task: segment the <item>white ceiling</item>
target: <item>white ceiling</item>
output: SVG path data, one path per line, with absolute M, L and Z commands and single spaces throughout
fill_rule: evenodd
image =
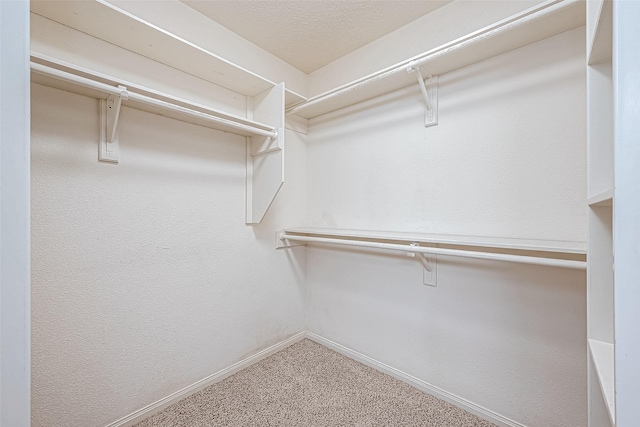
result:
M 372 41 L 399 28 L 440 7 L 453 0 L 187 0 L 180 0 L 213 20 L 306 73 L 310 73 Z

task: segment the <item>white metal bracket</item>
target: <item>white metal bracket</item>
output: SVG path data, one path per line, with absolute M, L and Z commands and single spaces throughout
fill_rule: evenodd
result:
M 117 130 L 122 101 L 128 100 L 128 93 L 126 87 L 122 86 L 118 86 L 120 93 L 119 95 L 111 95 L 105 100 L 101 100 L 100 111 L 101 115 L 100 120 L 101 127 L 100 131 L 99 160 L 105 162 L 119 163 L 119 144 Z
M 279 127 L 276 131 L 276 135 L 272 138 L 264 137 L 263 141 L 258 149 L 254 153 L 254 145 L 258 144 L 253 144 L 248 148 L 253 151 L 251 151 L 251 157 L 257 157 L 274 152 L 281 151 L 283 147 L 282 140 L 284 139 L 279 137 L 280 135 L 284 135 L 284 129 Z
M 431 286 L 437 286 L 437 254 L 430 254 L 411 252 L 407 252 L 407 256 L 414 257 L 417 255 L 423 266 L 423 284 Z M 411 243 L 410 246 L 420 246 L 420 243 Z
M 427 72 L 424 73 L 427 75 L 426 80 L 419 65 L 413 64 L 406 69 L 408 73 L 416 72 L 419 86 L 425 102 L 425 127 L 437 125 L 438 121 L 438 105 L 437 86 L 438 76 L 434 76 Z

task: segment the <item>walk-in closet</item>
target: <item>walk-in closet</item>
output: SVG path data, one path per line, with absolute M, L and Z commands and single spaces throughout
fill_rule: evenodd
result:
M 349 426 L 520 427 L 639 427 L 640 419 L 640 1 L 630 0 L 366 0 L 81 0 L 0 1 L 1 176 L 0 195 L 0 426 L 5 427 Z

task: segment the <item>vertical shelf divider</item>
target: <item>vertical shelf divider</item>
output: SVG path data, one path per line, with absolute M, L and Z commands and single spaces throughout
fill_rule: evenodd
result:
M 264 120 L 276 128 L 277 138 L 258 136 L 247 137 L 246 162 L 246 224 L 257 224 L 261 222 L 284 182 L 284 160 L 285 118 L 284 110 L 285 104 L 285 92 L 284 83 L 280 83 L 274 87 L 248 100 L 250 107 L 248 112 L 253 120 Z

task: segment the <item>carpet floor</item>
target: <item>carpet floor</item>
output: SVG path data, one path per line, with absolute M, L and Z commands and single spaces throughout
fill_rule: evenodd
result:
M 310 340 L 305 339 L 241 371 L 182 400 L 159 413 L 138 423 L 135 427 L 271 426 L 410 426 L 433 427 L 496 427 L 491 423 L 483 420 L 457 407 L 418 390 L 411 386 L 344 356 Z

